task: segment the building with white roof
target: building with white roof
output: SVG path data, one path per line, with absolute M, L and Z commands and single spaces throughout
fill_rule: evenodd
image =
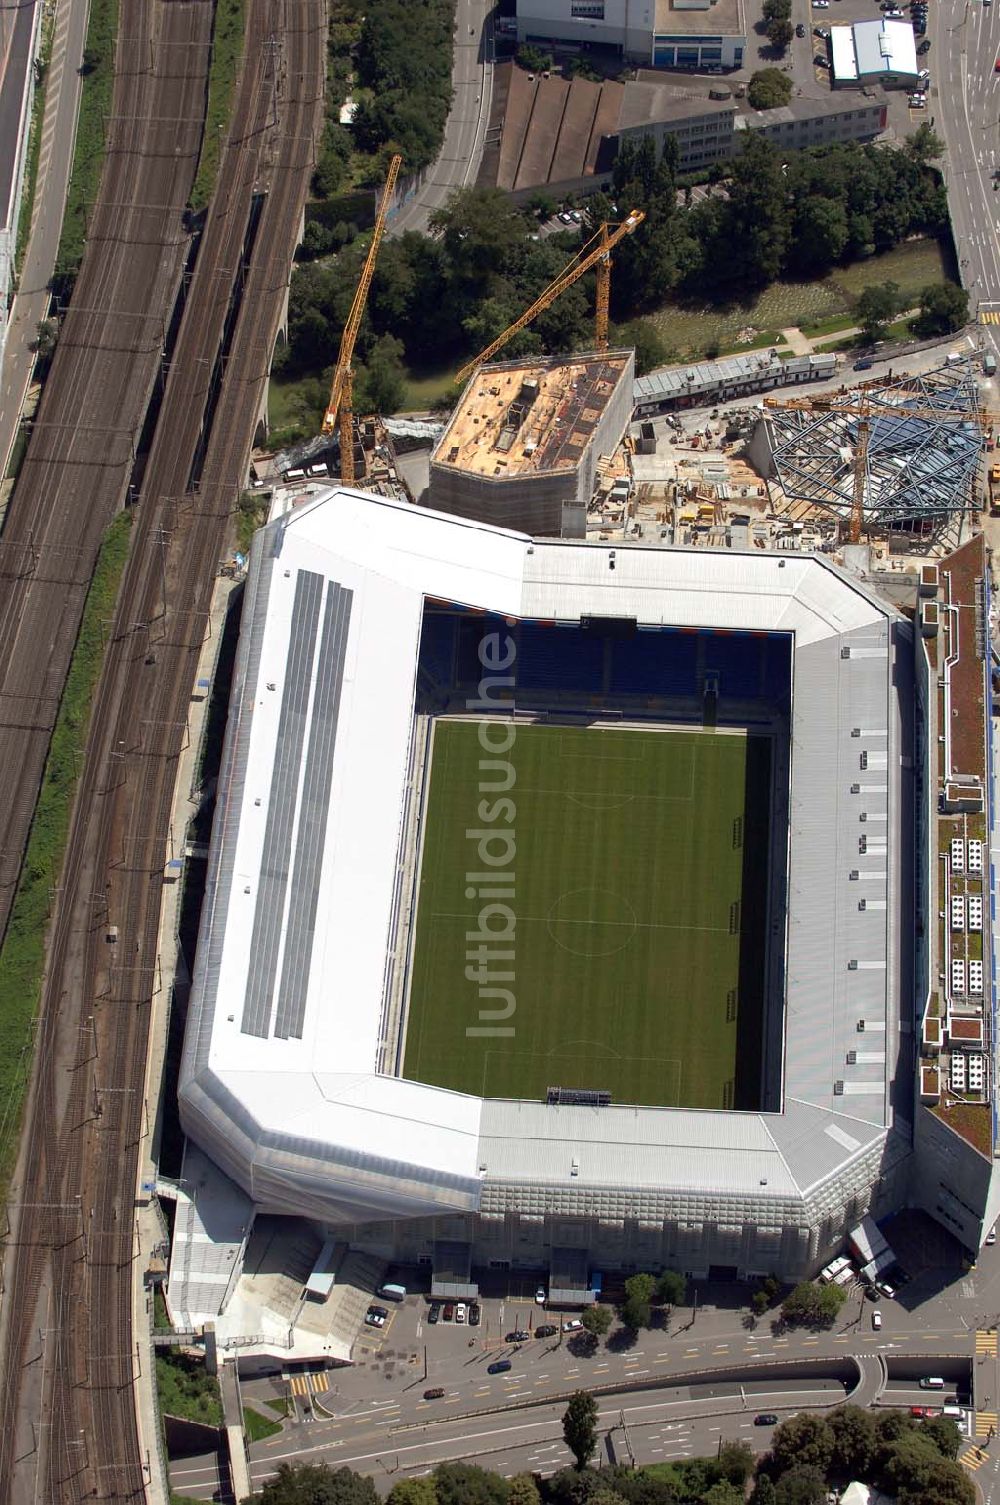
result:
M 310 1217 L 363 1249 L 450 1269 L 441 1293 L 473 1292 L 472 1265 L 549 1269 L 554 1289 L 584 1297 L 594 1270 L 673 1265 L 693 1273 L 798 1275 L 818 1267 L 869 1207 L 877 1214 L 904 1201 L 913 1153 L 912 936 L 904 885 L 913 863 L 913 627 L 880 597 L 821 557 L 547 541 L 338 489 L 314 491 L 256 535 L 249 572 L 179 1091 L 184 1129 L 262 1210 Z M 787 913 L 774 921 L 784 983 L 767 1025 L 776 1083 L 766 1111 L 740 1112 L 486 1099 L 403 1079 L 394 1003 L 406 831 L 412 805 L 420 633 L 428 599 L 528 622 L 573 624 L 594 613 L 646 627 L 779 635 L 790 645 L 792 686 L 787 787 Z
M 919 70 L 916 51 L 916 40 L 912 26 L 908 21 L 880 18 L 842 26 L 834 26 L 831 30 L 832 79 L 835 87 L 857 87 L 871 81 L 879 81 L 887 87 L 907 87 L 915 83 Z

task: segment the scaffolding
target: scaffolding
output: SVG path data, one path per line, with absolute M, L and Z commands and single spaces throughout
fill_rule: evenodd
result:
M 980 468 L 984 415 L 980 410 L 973 366 L 967 357 L 950 360 L 924 374 L 886 382 L 875 382 L 798 404 L 768 406 L 765 419 L 772 463 L 785 498 L 837 515 L 848 526 L 859 501 L 865 529 L 911 528 L 920 530 L 977 507 L 976 485 Z

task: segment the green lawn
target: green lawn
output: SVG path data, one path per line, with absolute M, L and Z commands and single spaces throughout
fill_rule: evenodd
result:
M 766 743 L 740 734 L 691 731 L 648 732 L 542 725 L 520 726 L 508 758 L 515 768 L 513 825 L 493 825 L 516 836 L 514 871 L 514 1014 L 483 1035 L 480 1008 L 504 1010 L 505 1000 L 480 999 L 478 982 L 466 980 L 467 953 L 484 898 L 467 896 L 466 873 L 484 867 L 469 830 L 483 827 L 481 777 L 479 723 L 439 721 L 435 727 L 405 1059 L 405 1075 L 441 1086 L 496 1097 L 539 1098 L 552 1086 L 610 1090 L 616 1101 L 695 1107 L 754 1106 L 758 1089 L 761 924 L 755 899 L 765 890 L 760 863 L 766 846 Z
M 748 349 L 777 342 L 778 330 L 796 326 L 815 334 L 851 326 L 856 299 L 867 286 L 891 280 L 916 304 L 916 294 L 928 283 L 954 280 L 954 268 L 945 247 L 935 239 L 913 239 L 885 253 L 836 270 L 826 278 L 812 282 L 776 282 L 746 305 L 696 308 L 667 303 L 648 317 L 675 360 L 696 357 L 711 350 Z M 735 347 L 737 337 L 749 331 L 755 332 Z

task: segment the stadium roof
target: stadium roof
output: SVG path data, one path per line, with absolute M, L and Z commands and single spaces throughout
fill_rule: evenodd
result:
M 898 781 L 903 744 L 895 692 L 909 659 L 897 650 L 901 619 L 873 594 L 819 557 L 543 541 L 373 497 L 331 488 L 309 488 L 253 542 L 181 1078 L 185 1130 L 261 1204 L 342 1221 L 504 1205 L 560 1184 L 574 1191 L 741 1190 L 754 1198 L 798 1195 L 882 1141 L 891 1118 L 887 1089 L 898 1041 L 896 939 Z M 784 1111 L 765 1115 L 614 1106 L 596 1109 L 487 1101 L 393 1077 L 383 1007 L 402 818 L 408 794 L 415 672 L 425 594 L 515 616 L 573 620 L 588 612 L 633 616 L 643 623 L 791 632 L 795 643 Z M 852 1061 L 860 1017 L 869 1031 Z M 571 1147 L 582 1163 L 570 1183 Z

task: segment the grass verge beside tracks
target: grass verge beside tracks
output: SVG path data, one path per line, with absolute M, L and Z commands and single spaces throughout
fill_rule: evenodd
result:
M 198 212 L 206 208 L 214 189 L 226 130 L 229 124 L 236 80 L 244 45 L 245 0 L 216 0 L 205 125 L 198 167 L 190 198 L 192 209 Z
M 20 1120 L 31 1067 L 32 1033 L 41 991 L 52 891 L 61 869 L 80 764 L 87 738 L 92 700 L 104 656 L 104 622 L 112 615 L 129 547 L 130 515 L 122 512 L 107 530 L 86 600 L 78 637 L 54 728 L 24 860 L 0 957 L 0 1198 L 4 1198 L 16 1155 Z

